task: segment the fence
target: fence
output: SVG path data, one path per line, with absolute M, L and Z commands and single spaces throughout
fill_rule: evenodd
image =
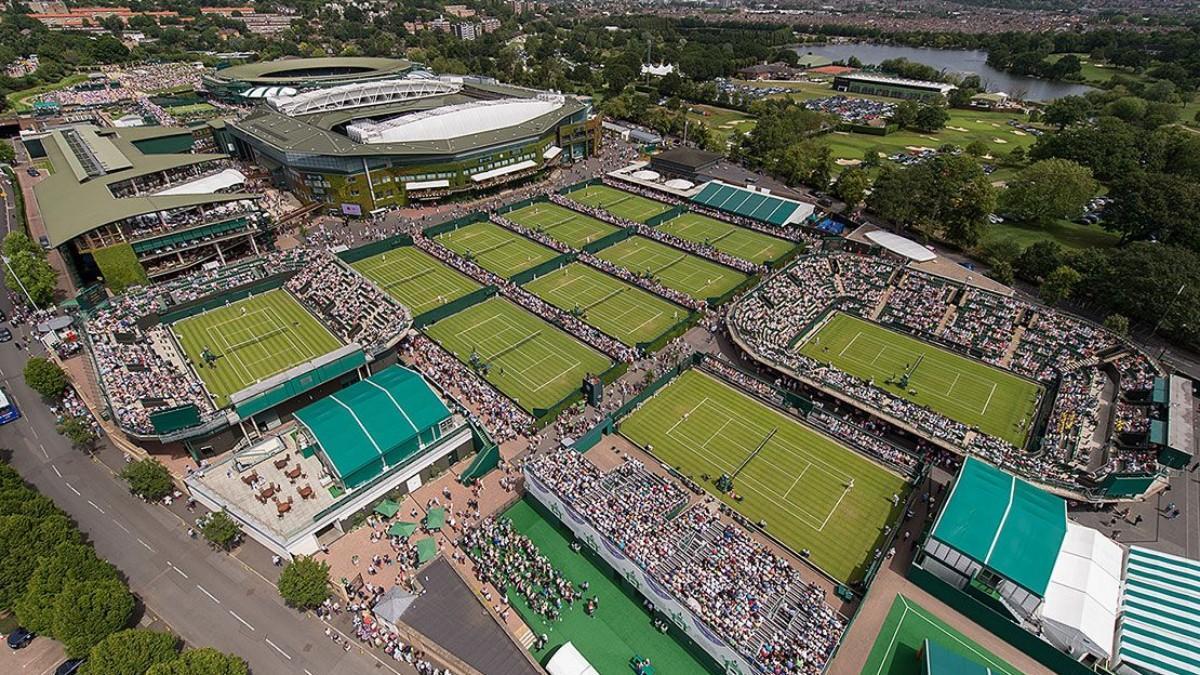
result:
M 645 224 L 652 227 L 655 227 L 663 223 L 676 218 L 690 211 L 685 205 L 677 205 L 665 212 L 651 217 L 645 221 Z
M 582 250 L 589 253 L 595 253 L 618 243 L 633 236 L 637 233 L 634 227 L 624 228 L 582 246 Z
M 404 246 L 410 246 L 414 243 L 411 235 L 404 234 L 393 236 L 383 240 L 368 243 L 356 248 L 340 252 L 336 257 L 349 264 Z
M 155 321 L 169 324 L 248 297 L 280 288 L 292 274 L 288 272 L 274 275 L 213 296 L 190 303 L 178 305 L 170 311 L 159 315 Z
M 548 202 L 548 198 L 542 194 L 534 197 L 529 198 L 510 204 L 502 206 L 494 210 L 495 215 L 503 215 L 526 207 L 536 203 Z
M 662 333 L 649 341 L 636 343 L 636 347 L 641 350 L 643 354 L 649 354 L 655 352 L 664 347 L 667 343 L 683 334 L 699 321 L 701 314 L 695 310 L 687 314 L 684 318 L 675 324 L 668 328 Z
M 496 294 L 499 290 L 494 286 L 485 286 L 446 304 L 423 313 L 413 318 L 413 329 L 420 329 L 485 300 Z
M 527 270 L 512 275 L 509 280 L 518 285 L 523 285 L 537 278 L 569 264 L 575 260 L 578 254 L 573 253 L 565 253 L 558 256 Z
M 727 302 L 737 295 L 757 285 L 760 279 L 760 275 L 754 274 L 733 288 L 719 296 L 707 298 L 706 301 L 710 307 L 717 307 Z
M 488 214 L 484 212 L 474 212 L 465 216 L 426 228 L 421 232 L 425 237 L 430 238 L 458 229 L 477 222 L 488 220 L 489 218 Z
M 557 192 L 562 195 L 568 195 L 569 193 L 584 189 L 593 185 L 603 185 L 603 179 L 598 177 L 585 180 L 559 189 Z

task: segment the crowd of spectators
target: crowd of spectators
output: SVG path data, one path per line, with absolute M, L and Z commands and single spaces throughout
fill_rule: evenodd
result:
M 1012 342 L 1014 326 L 1018 325 L 1021 303 L 1009 297 L 977 290 L 968 292 L 966 299 L 958 306 L 953 320 L 946 328 L 942 335 L 943 339 L 979 354 L 983 360 L 994 365 L 1000 364 L 1006 355 Z
M 286 288 L 305 304 L 313 308 L 331 330 L 345 342 L 356 342 L 370 353 L 376 352 L 402 333 L 412 322 L 407 309 L 393 302 L 389 296 L 364 277 L 345 266 L 330 253 L 323 251 L 313 254 L 309 263 L 287 281 Z
M 924 334 L 934 334 L 948 311 L 950 300 L 957 289 L 930 276 L 905 270 L 898 284 L 894 285 L 887 305 L 881 317 L 881 321 L 894 323 L 916 332 Z
M 483 584 L 490 584 L 506 595 L 506 604 L 514 601 L 509 595 L 519 595 L 533 612 L 550 621 L 557 621 L 564 611 L 570 611 L 583 596 L 585 590 L 562 574 L 528 537 L 516 531 L 510 518 L 489 516 L 477 525 L 467 529 L 460 541 L 461 546 L 473 562 L 475 575 Z

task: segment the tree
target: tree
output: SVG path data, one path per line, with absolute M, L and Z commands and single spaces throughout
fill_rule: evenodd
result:
M 131 492 L 149 501 L 157 501 L 171 493 L 174 488 L 173 480 L 167 468 L 156 459 L 150 458 L 127 464 L 119 475 L 128 482 Z
M 20 292 L 23 298 L 26 293 L 31 301 L 40 307 L 44 307 L 53 303 L 57 280 L 57 273 L 42 256 L 27 252 L 22 252 L 10 257 L 5 267 L 5 277 L 7 286 L 15 292 Z
M 1115 117 L 1101 117 L 1093 123 L 1075 125 L 1059 131 L 1045 134 L 1039 137 L 1029 152 L 1029 156 L 1035 160 L 1057 157 L 1074 161 L 1092 169 L 1095 178 L 1103 182 L 1113 181 L 1140 169 L 1145 143 L 1145 132 Z
M 53 634 L 55 607 L 65 587 L 72 583 L 118 578 L 116 569 L 110 564 L 98 558 L 92 546 L 75 542 L 62 542 L 40 557 L 36 567 L 28 582 L 25 594 L 18 601 L 14 608 L 23 626 L 35 632 Z
M 249 675 L 249 668 L 245 661 L 239 657 L 223 653 L 211 648 L 200 648 L 186 651 L 177 658 L 171 661 L 154 665 L 148 669 L 144 675 Z
M 1027 246 L 1014 263 L 1014 270 L 1020 278 L 1033 283 L 1039 283 L 1054 270 L 1063 264 L 1064 255 L 1061 245 L 1052 240 L 1039 240 Z
M 73 581 L 65 584 L 54 605 L 52 634 L 65 645 L 67 654 L 75 659 L 85 656 L 89 650 L 103 639 L 127 625 L 133 613 L 135 602 L 133 597 L 119 579 L 102 579 L 83 582 Z
M 840 174 L 834 186 L 833 194 L 840 200 L 846 203 L 846 211 L 854 211 L 862 202 L 866 192 L 870 185 L 870 178 L 866 171 L 858 167 L 849 167 Z
M 98 437 L 91 421 L 86 417 L 68 416 L 58 426 L 58 431 L 70 441 L 74 447 L 83 450 L 89 450 L 93 449 Z
M 1051 306 L 1070 296 L 1075 287 L 1080 281 L 1082 277 L 1078 271 L 1066 265 L 1061 265 L 1046 276 L 1039 290 L 1039 297 L 1046 304 Z
M 157 664 L 169 662 L 177 658 L 178 639 L 173 635 L 145 629 L 126 629 L 112 634 L 100 641 L 90 650 L 87 661 L 81 671 L 81 675 L 143 675 L 149 669 Z
M 987 144 L 977 138 L 966 146 L 965 151 L 968 154 L 974 157 L 983 157 L 989 154 L 990 151 Z
M 913 127 L 919 131 L 926 133 L 934 133 L 944 128 L 950 119 L 950 115 L 942 106 L 936 105 L 927 105 L 921 107 L 917 112 Z
M 1035 162 L 1021 170 L 1017 177 L 1009 183 L 1000 200 L 1002 211 L 1021 221 L 1045 227 L 1060 219 L 1074 219 L 1081 214 L 1088 201 L 1098 190 L 1098 183 L 1093 179 L 1091 170 L 1070 160 L 1054 158 Z
M 1105 318 L 1103 324 L 1105 328 L 1119 335 L 1124 336 L 1128 335 L 1130 327 L 1129 319 L 1122 314 L 1112 313 Z
M 299 556 L 283 569 L 278 582 L 278 587 L 280 594 L 290 606 L 302 609 L 312 609 L 321 605 L 329 596 L 329 564 L 304 556 Z
M 1045 107 L 1042 117 L 1042 121 L 1048 124 L 1057 126 L 1060 130 L 1070 125 L 1082 122 L 1092 114 L 1092 104 L 1085 98 L 1081 96 L 1067 96 L 1055 100 Z
M 1000 283 L 1007 285 L 1011 285 L 1014 277 L 1012 263 L 1008 261 L 998 261 L 991 266 L 990 272 L 989 276 Z
M 0 141 L 0 163 L 12 164 L 16 161 L 15 152 L 10 142 L 4 141 Z
M 1103 226 L 1107 229 L 1121 234 L 1123 243 L 1146 240 L 1182 245 L 1200 251 L 1200 183 L 1173 174 L 1159 173 L 1152 174 L 1136 171 L 1115 182 L 1109 192 L 1112 202 L 1104 212 Z
M 4 238 L 3 245 L 3 255 L 7 257 L 14 257 L 23 252 L 31 253 L 36 256 L 44 256 L 44 252 L 28 235 L 21 231 L 13 230 Z
M 913 127 L 917 121 L 917 116 L 920 108 L 916 102 L 909 100 L 905 100 L 896 104 L 891 120 L 895 124 L 904 129 Z
M 66 388 L 68 383 L 66 373 L 55 363 L 43 357 L 30 357 L 24 368 L 24 380 L 27 385 L 46 399 L 54 399 L 61 395 Z
M 232 547 L 240 533 L 240 529 L 237 523 L 227 514 L 223 510 L 211 514 L 201 529 L 202 533 L 214 548 L 228 550 Z
M 39 557 L 62 542 L 79 541 L 79 534 L 64 515 L 38 517 L 23 515 L 0 515 L 0 571 L 0 608 L 11 608 L 17 600 L 23 596 L 39 561 Z

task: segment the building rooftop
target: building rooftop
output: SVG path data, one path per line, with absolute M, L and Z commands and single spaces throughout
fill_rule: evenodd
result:
M 1200 672 L 1200 562 L 1132 545 L 1127 558 L 1116 655 L 1121 664 L 1128 664 L 1142 672 L 1169 675 L 1182 675 Z
M 212 78 L 230 82 L 244 82 L 257 85 L 279 85 L 295 83 L 330 84 L 366 79 L 397 77 L 413 67 L 413 62 L 401 59 L 362 57 L 327 57 L 323 58 L 306 58 L 284 59 L 236 65 L 216 71 Z
M 905 87 L 924 89 L 938 92 L 944 95 L 957 88 L 954 84 L 895 77 L 880 74 L 863 72 L 856 72 L 839 75 L 837 77 L 850 80 Z

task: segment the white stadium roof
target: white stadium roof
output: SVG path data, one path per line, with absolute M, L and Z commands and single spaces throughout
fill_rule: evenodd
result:
M 297 94 L 297 90 L 291 87 L 271 86 L 257 86 L 249 89 L 241 93 L 241 96 L 248 99 L 269 99 L 279 97 L 293 96 Z
M 518 125 L 559 109 L 565 104 L 565 97 L 558 95 L 540 95 L 534 98 L 510 98 L 448 106 L 401 116 L 382 122 L 359 120 L 347 126 L 346 132 L 353 140 L 363 143 L 386 143 L 428 141 L 462 137 Z
M 268 103 L 278 111 L 287 115 L 299 115 L 380 105 L 456 93 L 461 90 L 461 84 L 447 82 L 437 79 L 415 78 L 400 78 L 373 82 L 356 83 L 316 90 L 297 94 L 295 89 L 290 89 L 290 93 L 282 92 L 267 96 Z
M 869 240 L 892 252 L 918 262 L 926 262 L 937 258 L 936 254 L 915 241 L 887 231 L 877 230 L 865 234 Z

